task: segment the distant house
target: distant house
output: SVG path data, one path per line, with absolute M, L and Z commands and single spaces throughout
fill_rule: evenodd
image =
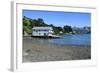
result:
M 47 36 L 51 37 L 53 35 L 53 31 L 52 27 L 33 27 L 32 30 L 32 36 L 37 36 L 40 37 L 38 36 L 46 37 L 44 36 L 49 37 Z

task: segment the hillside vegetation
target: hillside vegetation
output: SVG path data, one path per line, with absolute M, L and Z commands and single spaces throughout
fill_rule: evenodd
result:
M 76 28 L 72 28 L 71 26 L 67 25 L 66 25 L 62 27 L 58 26 L 54 26 L 54 24 L 49 24 L 45 23 L 43 19 L 42 18 L 34 19 L 29 18 L 25 16 L 23 18 L 23 35 L 31 35 L 32 33 L 32 28 L 36 26 L 38 27 L 42 27 L 40 26 L 45 27 L 52 27 L 53 29 L 53 31 L 55 35 L 66 34 L 75 34 L 86 33 L 90 33 L 91 32 L 90 27 Z

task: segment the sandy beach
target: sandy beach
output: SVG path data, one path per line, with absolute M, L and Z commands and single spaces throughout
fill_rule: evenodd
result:
M 63 45 L 49 44 L 32 43 L 32 41 L 36 41 L 34 39 L 28 38 L 24 38 L 23 41 L 23 54 L 22 52 L 23 56 L 23 62 L 35 62 L 50 61 L 56 61 L 71 60 L 82 60 L 91 59 L 91 48 L 90 46 L 80 45 Z

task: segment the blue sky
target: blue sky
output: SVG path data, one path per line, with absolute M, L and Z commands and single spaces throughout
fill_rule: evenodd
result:
M 29 18 L 34 19 L 42 18 L 43 19 L 45 23 L 50 24 L 54 24 L 55 26 L 59 26 L 63 27 L 65 25 L 69 25 L 73 27 L 76 26 L 74 27 L 79 27 L 90 26 L 91 24 L 91 14 L 90 13 L 86 13 L 72 12 L 60 12 L 48 11 L 44 11 L 30 10 L 23 10 L 23 16 L 25 16 Z

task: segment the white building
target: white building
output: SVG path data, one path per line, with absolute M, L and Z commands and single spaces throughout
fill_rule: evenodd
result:
M 32 36 L 52 36 L 53 32 L 53 31 L 52 27 L 33 27 L 32 32 Z

